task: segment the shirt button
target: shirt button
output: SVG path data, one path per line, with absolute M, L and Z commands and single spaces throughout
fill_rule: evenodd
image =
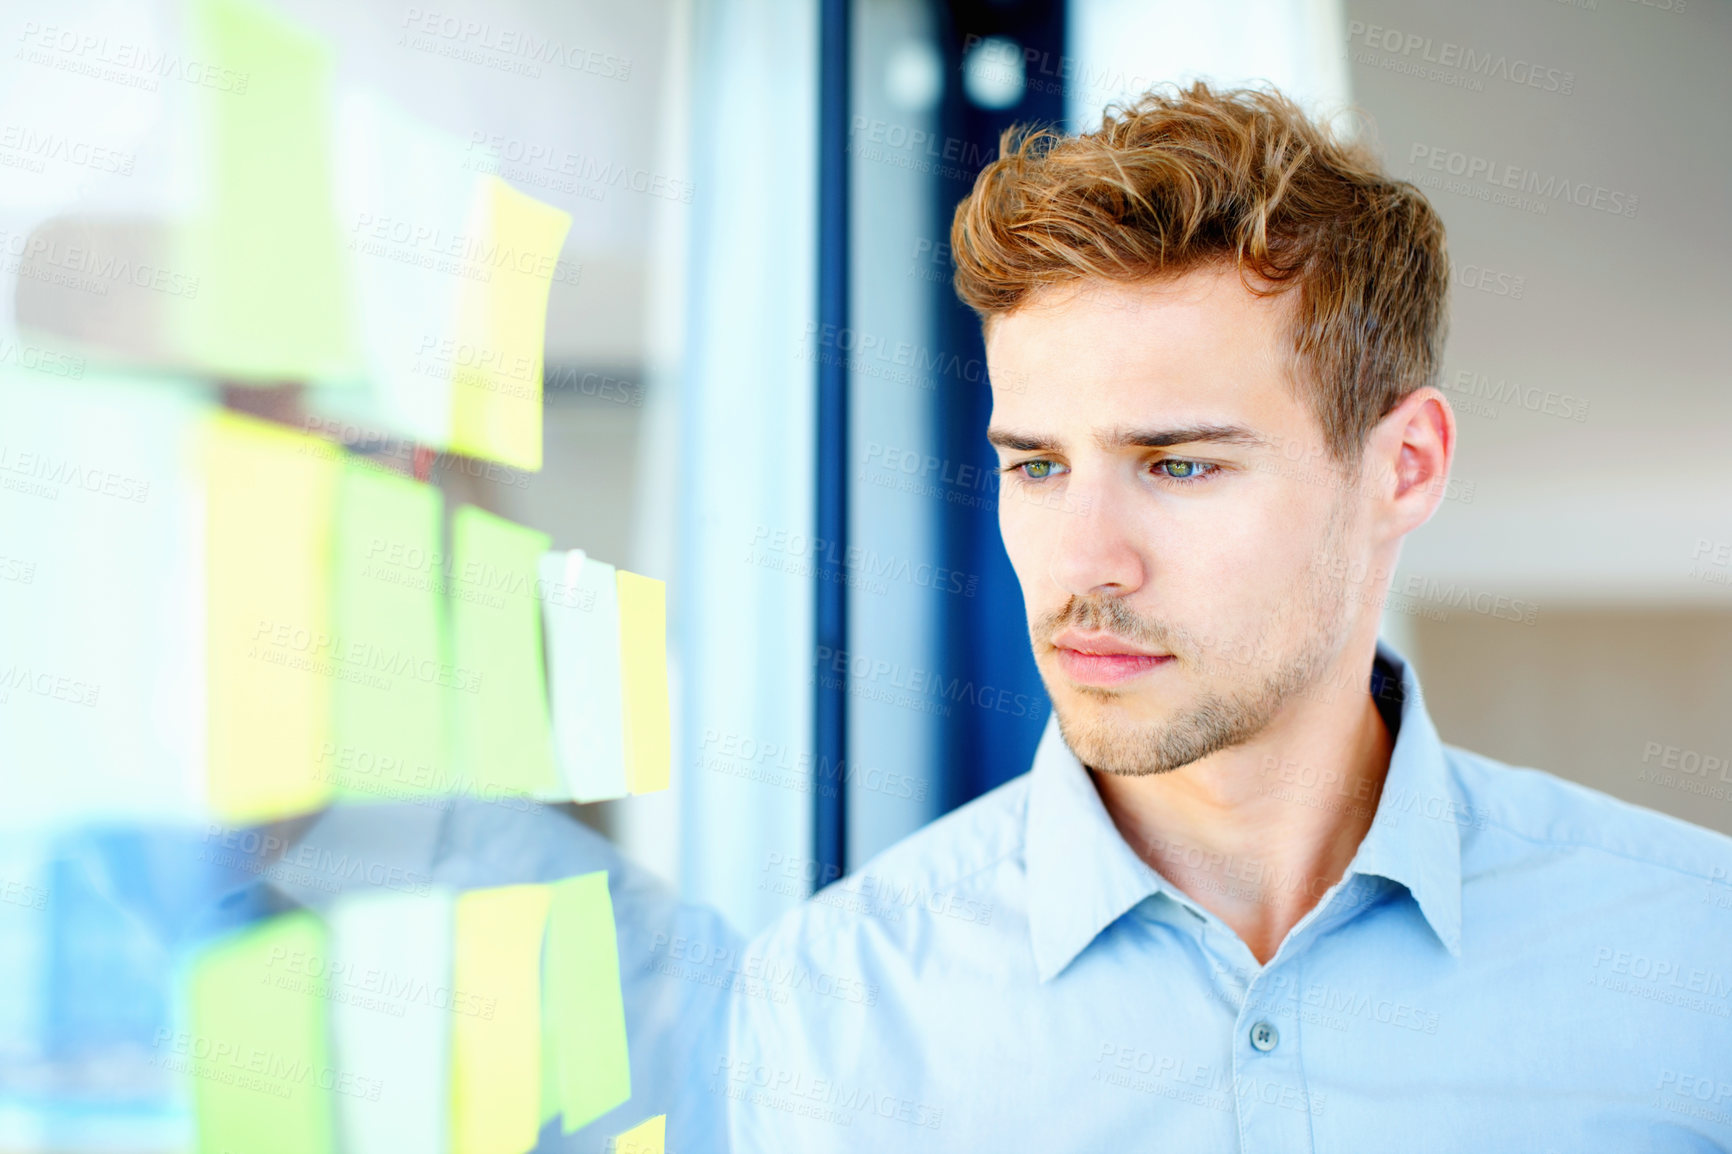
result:
M 1254 1048 L 1261 1052 L 1269 1052 L 1275 1049 L 1279 1040 L 1278 1032 L 1272 1024 L 1266 1021 L 1259 1021 L 1251 1027 L 1249 1037 Z

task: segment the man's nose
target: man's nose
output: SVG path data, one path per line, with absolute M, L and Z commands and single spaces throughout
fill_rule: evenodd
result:
M 1067 507 L 1057 513 L 1062 523 L 1048 567 L 1049 579 L 1063 592 L 1078 597 L 1096 595 L 1123 596 L 1138 590 L 1148 577 L 1141 542 L 1136 539 L 1122 502 L 1100 485 L 1070 485 L 1067 494 Z

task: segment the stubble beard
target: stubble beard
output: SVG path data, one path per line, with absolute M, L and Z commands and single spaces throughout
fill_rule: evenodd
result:
M 1085 766 L 1102 773 L 1135 777 L 1170 772 L 1226 749 L 1247 743 L 1264 731 L 1292 699 L 1305 694 L 1322 679 L 1344 642 L 1343 629 L 1347 613 L 1346 582 L 1313 565 L 1300 578 L 1300 596 L 1285 599 L 1260 634 L 1264 638 L 1283 638 L 1296 620 L 1306 629 L 1297 648 L 1271 662 L 1260 660 L 1269 651 L 1259 643 L 1219 647 L 1216 655 L 1185 630 L 1144 620 L 1119 598 L 1071 598 L 1064 608 L 1039 620 L 1033 634 L 1043 643 L 1061 628 L 1100 629 L 1171 654 L 1197 677 L 1216 683 L 1171 717 L 1158 721 L 1132 722 L 1119 715 L 1119 690 L 1065 685 L 1063 693 L 1050 693 L 1062 738 Z M 1344 501 L 1333 509 L 1318 556 L 1337 557 L 1348 529 Z M 1070 710 L 1060 703 L 1069 694 L 1095 701 L 1096 707 Z M 1234 659 L 1236 648 L 1256 655 L 1250 663 Z

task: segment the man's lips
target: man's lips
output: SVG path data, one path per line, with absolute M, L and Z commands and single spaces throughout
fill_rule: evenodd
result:
M 1172 655 L 1149 650 L 1108 634 L 1090 634 L 1067 630 L 1054 636 L 1052 641 L 1060 667 L 1071 680 L 1079 683 L 1105 686 L 1119 683 L 1174 661 Z

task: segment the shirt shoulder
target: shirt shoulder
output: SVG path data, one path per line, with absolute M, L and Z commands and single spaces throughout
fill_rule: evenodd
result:
M 1634 874 L 1670 873 L 1680 880 L 1732 883 L 1732 837 L 1618 798 L 1540 769 L 1514 766 L 1446 744 L 1445 757 L 1463 804 L 1456 821 L 1464 827 L 1464 872 L 1474 851 L 1506 863 L 1511 855 L 1565 855 L 1593 859 L 1609 869 Z
M 882 946 L 894 948 L 896 941 L 917 932 L 915 924 L 940 917 L 968 924 L 988 924 L 999 905 L 1004 871 L 1022 872 L 1029 775 L 1025 773 L 926 825 L 875 856 L 860 869 L 828 885 L 770 925 L 753 943 L 752 952 L 821 952 L 840 935 L 867 934 Z
M 1462 964 L 1449 1000 L 1466 1016 L 1508 1022 L 1535 1013 L 1547 1020 L 1593 1022 L 1570 1060 L 1573 1077 L 1607 1086 L 1662 1076 L 1661 1070 L 1710 1070 L 1723 1061 L 1732 976 L 1725 968 L 1732 942 L 1732 838 L 1553 775 L 1445 747 L 1460 800 Z
M 732 1149 L 762 1151 L 884 1148 L 839 1143 L 862 1117 L 834 1109 L 835 1102 L 866 1099 L 915 1127 L 905 1135 L 930 1135 L 943 1119 L 943 1107 L 932 1102 L 919 1071 L 954 1066 L 956 1057 L 946 1047 L 979 1033 L 979 1017 L 961 1016 L 970 1024 L 935 1030 L 940 1009 L 956 1010 L 962 991 L 992 991 L 1004 983 L 1007 957 L 1029 955 L 1021 885 L 1028 777 L 1024 775 L 938 819 L 781 916 L 748 945 L 742 969 L 755 980 L 734 990 L 728 1056 L 718 1074 L 716 1090 L 728 1097 Z

